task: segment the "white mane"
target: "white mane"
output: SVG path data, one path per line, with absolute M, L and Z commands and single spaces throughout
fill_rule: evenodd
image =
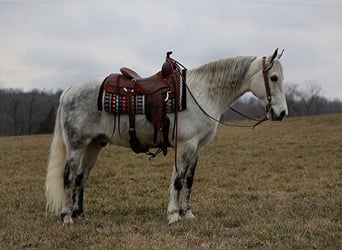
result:
M 192 80 L 194 82 L 206 82 L 209 86 L 209 93 L 216 95 L 218 91 L 222 94 L 227 94 L 221 92 L 233 91 L 239 88 L 241 83 L 245 76 L 251 64 L 257 57 L 249 56 L 244 57 L 242 56 L 230 58 L 222 59 L 217 61 L 211 62 L 188 71 L 188 75 Z
M 189 74 L 191 74 L 194 79 L 199 78 L 206 81 L 210 84 L 215 83 L 224 84 L 228 84 L 232 87 L 236 87 L 241 82 L 250 66 L 250 64 L 257 58 L 252 56 L 246 57 L 239 56 L 238 57 L 223 59 L 217 61 L 211 62 L 194 69 L 189 70 Z M 205 77 L 205 79 L 202 78 Z
M 211 62 L 188 71 L 187 75 L 188 83 L 195 94 L 201 100 L 203 96 L 207 96 L 205 102 L 209 102 L 209 99 L 217 103 L 220 103 L 219 106 L 225 106 L 226 102 L 238 95 L 243 81 L 249 68 L 256 57 L 252 56 L 241 56 L 237 57 L 223 59 Z M 202 99 L 202 104 L 208 106 L 204 104 Z M 215 110 L 219 112 L 219 109 Z

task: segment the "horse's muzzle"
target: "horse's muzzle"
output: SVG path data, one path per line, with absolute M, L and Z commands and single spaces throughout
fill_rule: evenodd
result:
M 286 111 L 284 110 L 282 111 L 278 114 L 275 113 L 273 109 L 274 108 L 271 108 L 268 113 L 267 116 L 269 117 L 267 118 L 273 121 L 282 121 L 286 114 Z

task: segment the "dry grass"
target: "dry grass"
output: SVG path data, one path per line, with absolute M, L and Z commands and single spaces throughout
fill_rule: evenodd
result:
M 0 248 L 138 248 L 250 248 L 254 247 L 275 248 L 313 248 L 342 248 L 342 115 L 331 115 L 288 119 L 280 123 L 265 123 L 255 129 L 245 129 L 221 127 L 215 140 L 203 153 L 200 159 L 193 188 L 193 210 L 197 216 L 196 220 L 180 222 L 171 226 L 167 226 L 166 215 L 169 182 L 171 175 L 173 157 L 171 151 L 168 157 L 160 157 L 151 161 L 142 155 L 136 155 L 128 149 L 112 146 L 106 148 L 102 153 L 96 167 L 91 174 L 86 190 L 85 197 L 86 220 L 77 220 L 73 226 L 64 227 L 56 216 L 45 214 L 44 182 L 46 162 L 51 136 L 33 136 L 0 138 Z

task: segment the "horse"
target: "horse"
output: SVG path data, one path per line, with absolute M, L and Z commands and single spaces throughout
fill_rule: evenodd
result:
M 204 147 L 212 141 L 216 133 L 221 114 L 228 108 L 231 103 L 245 93 L 250 92 L 257 97 L 266 110 L 268 120 L 280 121 L 288 114 L 288 110 L 283 88 L 283 70 L 277 48 L 270 56 L 259 57 L 253 56 L 239 56 L 212 61 L 187 71 L 187 82 L 186 109 L 178 113 L 178 131 L 177 138 L 169 136 L 170 146 L 174 147 L 177 139 L 177 152 L 173 168 L 169 193 L 169 203 L 167 209 L 167 218 L 169 225 L 184 219 L 196 218 L 191 209 L 191 190 L 193 183 L 196 166 L 200 155 Z M 55 125 L 47 167 L 45 186 L 45 192 L 47 201 L 46 210 L 60 215 L 63 224 L 73 224 L 73 218 L 84 217 L 83 202 L 84 186 L 101 150 L 108 144 L 129 147 L 128 116 L 123 114 L 119 120 L 121 131 L 113 131 L 113 114 L 97 110 L 97 99 L 102 80 L 98 79 L 72 86 L 63 91 L 57 111 Z M 136 134 L 141 144 L 145 145 L 153 139 L 153 126 L 144 115 L 136 115 Z M 167 115 L 172 122 L 176 118 L 172 113 Z

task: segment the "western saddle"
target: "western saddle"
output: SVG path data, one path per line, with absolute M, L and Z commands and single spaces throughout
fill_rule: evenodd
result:
M 124 67 L 120 69 L 121 73 L 110 74 L 104 81 L 102 85 L 102 89 L 113 94 L 122 95 L 127 97 L 129 124 L 129 134 L 130 138 L 129 142 L 132 149 L 135 153 L 145 153 L 153 157 L 162 152 L 165 156 L 167 153 L 167 149 L 170 145 L 168 138 L 170 124 L 170 120 L 166 113 L 166 101 L 170 98 L 176 98 L 175 105 L 178 106 L 179 92 L 179 78 L 180 76 L 185 83 L 185 68 L 181 69 L 178 62 L 170 57 L 172 52 L 167 52 L 166 59 L 160 71 L 150 77 L 144 78 L 140 77 L 134 70 Z M 135 96 L 138 95 L 145 95 L 145 113 L 147 120 L 151 122 L 154 127 L 154 135 L 153 140 L 150 145 L 142 146 L 137 138 L 135 126 Z M 179 108 L 175 106 L 175 120 L 174 131 L 177 130 L 178 117 L 177 113 Z M 151 148 L 158 148 L 158 150 L 154 153 L 148 150 Z

